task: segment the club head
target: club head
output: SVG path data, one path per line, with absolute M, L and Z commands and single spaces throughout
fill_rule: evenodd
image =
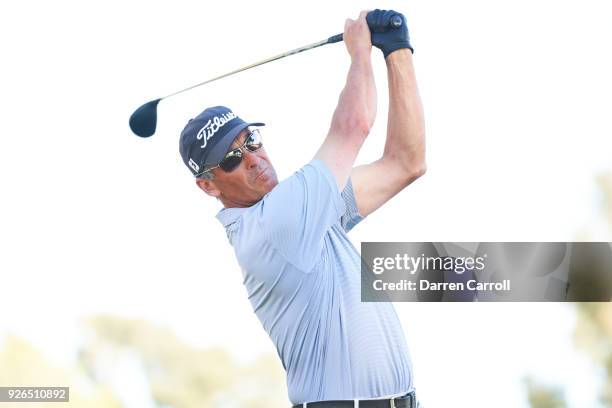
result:
M 144 138 L 152 136 L 155 133 L 157 120 L 157 106 L 161 98 L 159 99 L 153 100 L 144 104 L 134 111 L 129 120 L 129 125 L 131 129 L 136 135 Z

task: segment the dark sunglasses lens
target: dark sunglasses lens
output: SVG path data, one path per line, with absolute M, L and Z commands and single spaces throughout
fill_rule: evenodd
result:
M 239 151 L 234 151 L 229 154 L 223 159 L 219 165 L 220 168 L 226 172 L 230 172 L 238 167 L 242 160 L 242 153 L 238 150 Z

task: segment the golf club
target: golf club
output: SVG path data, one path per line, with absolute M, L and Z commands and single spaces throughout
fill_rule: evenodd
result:
M 279 59 L 328 44 L 339 42 L 343 40 L 343 34 L 341 33 L 321 41 L 286 52 L 277 55 L 221 75 L 157 99 L 147 102 L 134 111 L 129 120 L 129 125 L 131 129 L 136 135 L 144 138 L 152 136 L 155 132 L 157 123 L 157 105 L 162 100 L 190 90 L 203 85 L 226 77 Z M 403 20 L 399 15 L 395 15 L 390 21 L 390 28 L 398 28 L 403 24 Z

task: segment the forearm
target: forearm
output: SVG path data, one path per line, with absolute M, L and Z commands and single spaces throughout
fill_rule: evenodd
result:
M 338 104 L 333 115 L 329 132 L 323 144 L 315 156 L 327 164 L 335 177 L 339 190 L 343 190 L 359 151 L 370 131 L 376 115 L 376 91 L 370 57 L 368 53 L 367 57 L 361 58 L 353 58 L 348 74 L 346 84 L 340 95 Z
M 330 133 L 346 135 L 350 137 L 354 135 L 363 137 L 367 136 L 376 116 L 376 91 L 373 71 L 370 56 L 369 55 L 361 57 L 353 58 L 351 64 L 347 77 L 346 83 L 340 95 L 337 107 L 333 115 Z
M 392 53 L 386 59 L 389 89 L 389 109 L 388 116 L 387 137 L 383 156 L 383 160 L 390 162 L 399 169 L 412 178 L 416 178 L 423 174 L 426 168 L 425 159 L 425 125 L 422 105 L 418 90 L 411 53 L 407 48 Z
M 346 19 L 343 36 L 344 42 L 351 59 L 351 63 L 347 77 L 346 83 L 340 95 L 338 103 L 333 115 L 329 133 L 314 158 L 325 163 L 334 176 L 339 190 L 343 190 L 359 151 L 373 124 L 376 113 L 376 92 L 371 61 L 371 35 L 366 20 L 367 11 L 362 11 L 357 20 Z

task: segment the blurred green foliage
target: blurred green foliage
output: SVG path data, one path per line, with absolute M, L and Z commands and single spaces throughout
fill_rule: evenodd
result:
M 558 388 L 543 385 L 536 382 L 530 378 L 526 380 L 526 382 L 529 403 L 533 408 L 567 408 L 562 390 Z
M 26 341 L 12 336 L 4 338 L 3 346 L 0 350 L 0 386 L 70 386 L 70 402 L 73 407 L 94 408 L 120 408 L 121 404 L 114 396 L 112 390 L 103 384 L 92 384 L 87 381 L 77 367 L 69 369 L 57 367 L 49 363 L 46 358 Z M 1 408 L 26 408 L 30 407 L 45 408 L 58 408 L 58 402 L 37 403 L 33 402 L 21 402 L 17 403 L 0 403 Z
M 576 347 L 590 356 L 594 364 L 604 375 L 603 384 L 599 397 L 600 403 L 605 407 L 612 407 L 612 302 L 583 302 L 576 303 L 577 315 L 577 322 L 574 337 Z M 566 406 L 562 391 L 557 388 L 539 384 L 529 377 L 526 381 L 528 398 L 532 408 L 561 408 Z M 601 173 L 595 180 L 602 195 L 601 213 L 598 218 L 612 234 L 612 173 Z M 596 279 L 610 279 L 610 271 L 605 274 L 588 274 L 588 284 L 587 289 L 607 284 L 607 282 L 597 282 Z M 593 240 L 588 231 L 579 234 L 579 240 L 586 241 Z
M 154 400 L 159 404 L 175 408 L 208 407 L 286 407 L 288 403 L 284 381 L 284 370 L 275 356 L 269 355 L 258 357 L 253 362 L 241 365 L 234 362 L 226 350 L 220 348 L 210 349 L 201 349 L 187 344 L 176 336 L 170 329 L 153 326 L 144 320 L 127 320 L 109 316 L 97 316 L 87 321 L 87 327 L 91 330 L 80 357 L 83 365 L 87 367 L 96 366 L 95 360 L 109 358 L 109 354 L 119 349 L 128 349 L 138 354 L 144 366 Z
M 600 401 L 606 407 L 612 407 L 612 302 L 601 303 L 581 303 L 577 304 L 579 316 L 575 336 L 575 342 L 578 348 L 584 350 L 605 375 L 604 382 L 600 395 Z
M 15 337 L 7 337 L 0 344 L 0 386 L 70 386 L 70 406 L 89 408 L 118 408 L 122 407 L 143 408 L 137 401 L 150 401 L 149 406 L 171 408 L 211 407 L 220 408 L 240 407 L 259 408 L 287 407 L 289 404 L 286 393 L 283 368 L 275 355 L 262 355 L 245 364 L 236 363 L 224 349 L 218 348 L 202 349 L 185 343 L 169 329 L 155 326 L 143 320 L 129 320 L 111 316 L 94 316 L 83 323 L 83 341 L 73 367 L 54 367 L 43 355 L 27 342 Z M 1 403 L 2 408 L 52 407 L 57 408 L 57 403 L 21 403 L 15 404 Z M 140 398 L 124 398 L 129 393 L 140 394 Z M 121 384 L 126 377 L 129 381 Z

